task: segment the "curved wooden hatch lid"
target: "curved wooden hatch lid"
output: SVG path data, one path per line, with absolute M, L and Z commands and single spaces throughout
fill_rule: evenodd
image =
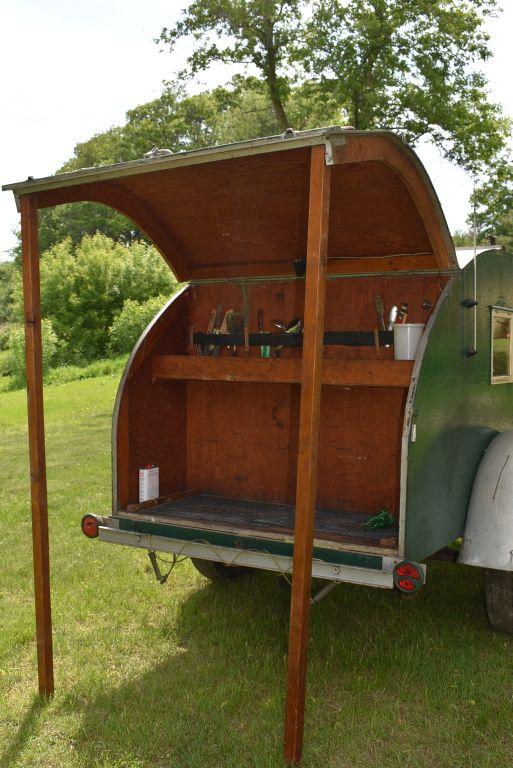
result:
M 36 195 L 39 208 L 77 201 L 92 201 L 108 205 L 127 215 L 153 241 L 180 280 L 296 274 L 297 262 L 306 257 L 310 148 L 321 143 L 326 146 L 326 162 L 332 166 L 328 261 L 329 273 L 363 273 L 389 271 L 445 269 L 457 267 L 452 241 L 435 191 L 419 159 L 400 138 L 389 132 L 363 132 L 334 127 L 228 145 L 81 171 L 5 186 L 17 195 Z

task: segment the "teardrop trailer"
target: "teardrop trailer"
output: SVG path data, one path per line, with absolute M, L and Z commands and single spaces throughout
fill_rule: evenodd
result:
M 292 574 L 292 586 L 284 757 L 289 764 L 301 760 L 311 576 L 333 583 L 348 582 L 414 593 L 426 582 L 426 559 L 463 536 L 459 561 L 487 569 L 487 607 L 492 626 L 513 635 L 513 434 L 510 430 L 513 411 L 513 255 L 490 249 L 460 270 L 438 199 L 416 155 L 390 132 L 362 132 L 334 127 L 183 153 L 171 154 L 10 185 L 21 208 L 25 299 L 31 474 L 40 691 L 53 692 L 42 392 L 37 223 L 37 208 L 85 200 L 102 203 L 125 213 L 149 237 L 185 286 L 170 300 L 137 342 L 120 383 L 113 420 L 113 506 L 109 516 L 86 515 L 82 527 L 89 537 L 148 550 L 186 556 L 209 578 L 233 578 L 249 567 Z M 408 359 L 398 359 L 399 322 L 390 330 L 389 309 L 399 307 L 407 326 L 423 326 L 419 344 Z M 147 466 L 159 468 L 158 497 L 141 502 L 138 475 Z

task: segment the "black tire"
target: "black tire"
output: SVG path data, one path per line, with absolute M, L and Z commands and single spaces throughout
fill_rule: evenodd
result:
M 486 604 L 489 621 L 493 629 L 498 632 L 511 636 L 513 636 L 513 572 L 497 570 L 487 570 L 485 587 L 486 597 Z
M 239 566 L 228 566 L 218 562 L 201 559 L 191 558 L 192 563 L 195 567 L 203 576 L 212 581 L 220 581 L 229 582 L 234 580 L 242 575 L 247 573 L 253 569 Z

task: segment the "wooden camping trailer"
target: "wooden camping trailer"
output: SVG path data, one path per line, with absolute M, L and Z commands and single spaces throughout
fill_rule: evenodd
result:
M 120 384 L 113 422 L 113 505 L 111 514 L 92 522 L 92 531 L 104 541 L 190 555 L 202 571 L 214 576 L 234 575 L 236 566 L 293 572 L 285 737 L 286 762 L 299 763 L 302 745 L 307 645 L 312 577 L 386 587 L 397 585 L 397 567 L 412 560 L 418 585 L 425 579 L 422 561 L 464 533 L 469 497 L 481 455 L 496 433 L 510 426 L 513 387 L 491 387 L 489 369 L 491 339 L 489 310 L 473 293 L 473 264 L 460 271 L 437 197 L 416 155 L 390 132 L 362 132 L 334 127 L 185 153 L 173 154 L 10 185 L 20 202 L 22 221 L 37 619 L 40 690 L 53 692 L 51 643 L 38 272 L 37 209 L 84 199 L 106 204 L 127 215 L 151 239 L 184 286 L 152 322 L 135 347 Z M 394 360 L 393 332 L 383 329 L 375 309 L 378 295 L 386 308 L 407 303 L 409 322 L 427 324 L 415 360 Z M 484 254 L 482 289 L 492 305 L 513 306 L 513 264 L 509 254 Z M 159 466 L 159 499 L 139 502 L 139 469 L 148 465 Z M 213 329 L 209 322 L 218 307 L 240 313 L 243 327 Z M 385 508 L 395 519 L 386 529 L 365 528 L 362 524 Z M 285 332 L 294 318 L 302 319 L 303 331 Z M 475 343 L 488 351 L 476 356 Z

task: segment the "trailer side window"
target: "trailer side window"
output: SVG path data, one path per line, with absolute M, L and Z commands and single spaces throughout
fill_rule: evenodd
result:
M 491 317 L 492 353 L 492 374 L 491 379 L 492 383 L 504 383 L 513 381 L 512 362 L 512 324 L 513 314 L 507 311 L 500 311 L 492 309 Z

